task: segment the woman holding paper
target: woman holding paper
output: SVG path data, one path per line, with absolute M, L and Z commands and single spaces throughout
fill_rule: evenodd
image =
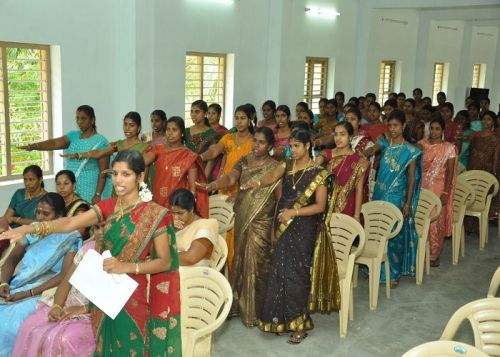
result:
M 180 288 L 178 268 L 178 257 L 175 247 L 175 236 L 172 216 L 167 209 L 151 201 L 151 193 L 144 187 L 143 180 L 145 165 L 142 155 L 132 150 L 125 150 L 119 152 L 114 160 L 112 168 L 112 179 L 117 196 L 100 202 L 92 210 L 75 217 L 60 219 L 48 222 L 42 228 L 47 231 L 65 232 L 106 221 L 103 242 L 97 247 L 98 251 L 110 250 L 113 257 L 104 260 L 103 268 L 107 273 L 127 274 L 136 281 L 139 285 L 114 321 L 97 308 L 92 308 L 92 321 L 97 344 L 94 356 L 113 356 L 134 355 L 138 357 L 148 355 L 163 355 L 166 351 L 172 356 L 182 356 L 180 325 Z M 21 240 L 25 234 L 40 230 L 40 226 L 31 225 L 0 234 L 0 239 Z M 151 276 L 148 284 L 147 275 Z

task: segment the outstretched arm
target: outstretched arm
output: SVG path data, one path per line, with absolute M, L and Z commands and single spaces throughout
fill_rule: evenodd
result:
M 279 165 L 275 170 L 269 172 L 259 180 L 257 181 L 250 182 L 240 187 L 240 189 L 244 190 L 257 188 L 257 187 L 270 185 L 276 182 L 283 177 L 283 176 L 285 172 L 285 168 L 283 165 Z
M 210 146 L 208 150 L 201 154 L 200 155 L 200 156 L 203 161 L 207 161 L 212 160 L 218 157 L 224 151 L 224 147 L 222 143 L 219 142 Z
M 62 137 L 51 139 L 44 141 L 26 145 L 19 146 L 19 148 L 25 150 L 30 151 L 34 150 L 43 151 L 49 151 L 68 148 L 70 144 L 69 140 L 66 136 L 62 136 Z

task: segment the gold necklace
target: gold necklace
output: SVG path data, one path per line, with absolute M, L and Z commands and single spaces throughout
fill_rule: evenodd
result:
M 120 198 L 119 197 L 117 201 L 118 209 L 118 213 L 117 213 L 115 221 L 118 221 L 122 219 L 124 215 L 124 209 L 122 205 L 122 202 Z M 132 210 L 138 205 L 141 200 L 140 196 L 138 199 L 131 209 Z
M 294 161 L 292 179 L 292 186 L 293 190 L 296 190 L 296 186 L 300 181 L 304 175 L 311 162 L 311 159 L 310 159 L 307 164 L 304 168 L 302 173 L 297 181 L 295 183 L 295 173 L 299 170 L 295 170 L 296 162 L 296 160 Z

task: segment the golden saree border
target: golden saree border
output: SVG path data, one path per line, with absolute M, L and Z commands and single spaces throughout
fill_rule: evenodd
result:
M 290 331 L 298 331 L 311 330 L 315 327 L 312 320 L 307 314 L 303 314 L 284 324 L 269 323 L 258 320 L 257 323 L 258 328 L 264 332 L 283 333 Z
M 297 201 L 293 204 L 293 209 L 298 209 L 303 207 L 307 204 L 309 199 L 319 186 L 322 185 L 330 174 L 327 170 L 321 170 L 314 178 L 309 184 L 308 186 L 301 195 Z M 284 222 L 286 223 L 281 223 L 276 231 L 276 239 L 277 241 L 289 226 L 288 222 Z

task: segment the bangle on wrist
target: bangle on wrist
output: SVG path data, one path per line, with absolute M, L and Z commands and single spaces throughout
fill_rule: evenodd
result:
M 100 196 L 101 194 L 101 192 L 95 192 L 95 196 Z
M 0 286 L 0 288 L 4 286 L 10 286 L 9 283 L 1 283 Z
M 300 216 L 299 215 L 299 211 L 296 207 L 295 211 L 296 213 L 296 217 Z
M 21 219 L 21 217 L 17 217 L 14 221 L 16 224 L 20 224 L 19 223 Z
M 261 186 L 261 180 L 258 180 L 257 183 L 258 188 L 262 187 Z
M 63 307 L 61 305 L 54 303 L 52 306 L 52 308 L 57 308 L 61 310 L 63 310 Z
M 30 289 L 29 292 L 31 297 L 35 296 L 34 295 L 33 289 Z
M 135 265 L 135 275 L 138 275 L 140 271 L 139 269 L 139 265 L 137 262 Z

